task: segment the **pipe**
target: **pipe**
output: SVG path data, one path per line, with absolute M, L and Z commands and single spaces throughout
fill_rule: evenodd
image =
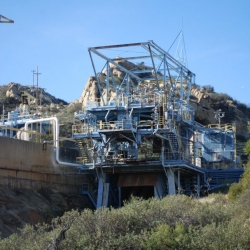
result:
M 60 161 L 59 156 L 59 125 L 58 118 L 56 117 L 53 117 L 49 118 L 44 118 L 35 120 L 27 121 L 24 126 L 25 130 L 28 130 L 28 125 L 31 124 L 41 122 L 50 121 L 54 121 L 53 127 L 54 125 L 53 132 L 53 139 L 54 145 L 56 149 L 56 162 L 60 165 L 75 167 L 82 167 L 82 165 L 80 164 L 71 163 Z M 28 133 L 25 133 L 24 136 L 24 140 L 29 141 L 28 137 L 27 139 Z

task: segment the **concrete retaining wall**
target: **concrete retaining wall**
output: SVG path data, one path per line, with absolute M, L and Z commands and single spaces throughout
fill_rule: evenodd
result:
M 76 167 L 64 166 L 58 165 L 55 161 L 55 148 L 51 145 L 45 145 L 38 143 L 31 142 L 8 138 L 4 137 L 0 137 L 0 185 L 12 188 L 29 189 L 52 188 L 64 193 L 79 193 L 83 183 L 88 182 L 85 175 L 78 174 L 78 170 Z

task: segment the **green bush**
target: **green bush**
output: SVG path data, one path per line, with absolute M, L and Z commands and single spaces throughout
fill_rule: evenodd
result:
M 240 249 L 245 250 L 250 249 L 250 233 L 249 229 L 250 223 L 244 219 L 246 218 L 242 216 L 238 218 L 236 217 L 232 218 L 232 220 L 218 224 L 214 223 L 205 225 L 204 227 L 198 228 L 190 226 L 188 233 L 189 239 L 186 243 L 187 249 L 204 249 L 208 250 L 231 249 Z
M 173 249 L 184 249 L 186 248 L 182 248 L 185 242 L 185 237 L 187 233 L 187 232 L 185 228 L 182 224 L 177 223 L 175 227 L 170 227 L 169 225 L 165 224 L 161 224 L 152 230 L 148 239 L 145 244 L 145 248 L 148 249 L 162 250 Z
M 45 224 L 33 226 L 27 225 L 17 234 L 13 234 L 8 238 L 0 240 L 0 249 L 56 249 L 60 250 L 75 249 L 144 249 L 191 249 L 249 249 L 250 241 L 250 189 L 247 189 L 243 194 L 239 195 L 237 200 L 233 202 L 227 200 L 225 196 L 221 195 L 213 195 L 201 200 L 194 199 L 183 195 L 177 196 L 168 196 L 161 200 L 152 199 L 144 200 L 132 197 L 121 209 L 105 208 L 101 208 L 94 211 L 86 209 L 81 212 L 75 211 L 69 211 L 59 218 L 54 219 L 50 225 Z
M 250 162 L 247 162 L 249 163 L 245 166 L 245 170 L 242 177 L 238 183 L 236 183 L 232 184 L 229 190 L 228 196 L 230 200 L 235 200 L 243 193 L 250 188 Z

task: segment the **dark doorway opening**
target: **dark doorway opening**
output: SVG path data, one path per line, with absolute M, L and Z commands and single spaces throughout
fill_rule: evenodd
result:
M 127 200 L 128 200 L 133 196 L 139 197 L 144 199 L 148 199 L 152 197 L 154 197 L 154 186 L 130 186 L 128 187 L 121 187 L 121 196 L 122 206 L 124 205 L 124 201 Z

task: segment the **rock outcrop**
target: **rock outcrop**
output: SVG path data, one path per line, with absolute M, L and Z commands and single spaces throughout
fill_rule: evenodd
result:
M 191 100 L 190 104 L 194 107 L 195 111 L 195 120 L 204 125 L 219 123 L 215 118 L 215 112 L 219 109 L 226 114 L 221 120 L 221 124 L 228 123 L 234 123 L 236 126 L 236 134 L 241 137 L 246 139 L 249 138 L 248 131 L 247 127 L 250 120 L 250 109 L 246 107 L 246 111 L 244 114 L 237 105 L 237 103 L 231 99 L 225 94 L 211 93 L 207 93 L 202 90 L 196 88 L 191 89 Z
M 100 97 L 100 93 L 98 88 L 97 85 L 97 81 L 95 77 L 91 76 L 88 80 L 85 86 L 81 96 L 79 100 L 79 102 L 81 102 L 83 106 L 84 107 L 85 107 L 87 102 L 90 101 L 94 101 L 98 98 Z
M 243 113 L 237 105 L 237 101 L 233 100 L 225 94 L 214 93 L 213 90 L 208 91 L 206 88 L 202 88 L 197 85 L 193 85 L 191 90 L 191 94 L 190 103 L 195 110 L 195 120 L 203 125 L 214 124 L 218 122 L 215 118 L 215 114 L 216 110 L 221 109 L 222 112 L 225 112 L 225 117 L 221 119 L 222 123 L 236 123 L 236 131 L 237 135 L 242 137 L 246 139 L 249 137 L 247 129 L 248 123 L 250 120 L 250 110 L 248 107 L 248 111 Z M 101 97 L 101 92 L 105 97 L 105 89 L 103 89 L 103 84 L 106 78 L 106 70 L 104 70 L 99 74 L 100 80 L 100 89 L 98 89 L 97 82 L 96 78 L 93 76 L 89 77 L 81 96 L 79 100 L 83 107 L 85 107 L 88 101 L 94 101 Z M 148 68 L 144 65 L 136 65 L 130 62 L 126 61 L 117 61 L 120 65 L 127 69 L 143 69 Z M 117 77 L 118 81 L 122 77 L 124 77 L 123 73 L 118 68 L 111 64 L 110 69 L 113 76 Z M 111 97 L 115 95 L 115 92 L 110 90 L 110 95 Z M 153 89 L 153 86 L 150 87 Z
M 6 93 L 6 97 L 9 98 L 13 98 L 19 101 L 20 103 L 21 101 L 21 91 L 23 87 L 19 84 L 13 83 L 13 82 L 8 85 L 8 89 Z
M 32 87 L 28 86 L 24 86 L 20 84 L 12 82 L 8 84 L 8 88 L 6 92 L 6 98 L 12 98 L 16 100 L 16 101 L 20 103 L 21 101 L 21 91 L 25 91 L 31 95 L 32 96 L 36 97 L 36 89 L 35 89 Z M 68 104 L 64 100 L 56 98 L 45 91 L 41 88 L 38 89 L 39 102 L 41 101 L 42 104 L 48 104 L 53 103 L 57 104 L 61 103 L 64 104 Z

